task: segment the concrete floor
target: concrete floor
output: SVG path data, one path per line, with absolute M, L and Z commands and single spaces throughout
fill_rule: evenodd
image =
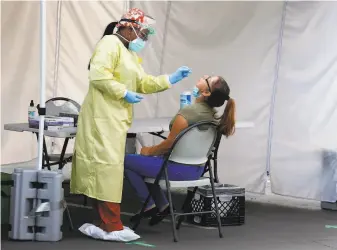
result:
M 54 243 L 32 242 L 20 242 L 8 241 L 6 227 L 3 226 L 2 233 L 1 249 L 8 250 L 15 250 L 24 248 L 27 250 L 52 250 L 56 249 L 69 250 L 79 249 L 83 250 L 128 249 L 140 249 L 148 247 L 162 249 L 184 249 L 203 250 L 207 248 L 211 245 L 212 249 L 241 250 L 270 250 L 320 250 L 337 249 L 337 228 L 326 228 L 326 225 L 333 225 L 337 226 L 337 213 L 332 211 L 312 210 L 287 207 L 248 201 L 246 204 L 246 222 L 243 226 L 223 227 L 224 239 L 219 239 L 217 229 L 202 228 L 189 225 L 182 226 L 179 233 L 180 237 L 179 243 L 173 243 L 171 229 L 169 221 L 162 223 L 155 227 L 149 227 L 144 220 L 137 233 L 143 237 L 138 242 L 149 244 L 146 246 L 142 245 L 106 242 L 98 241 L 85 237 L 78 231 L 69 231 L 69 225 L 66 218 L 64 220 L 65 224 L 63 228 L 64 236 L 62 241 Z M 95 218 L 95 213 L 89 206 L 85 207 L 79 207 L 82 201 L 82 197 L 67 196 L 67 201 L 72 204 L 70 209 L 75 226 L 77 228 L 86 222 L 90 222 Z M 128 186 L 126 190 L 122 206 L 122 211 L 127 214 L 133 213 L 138 210 L 138 203 Z M 179 207 L 183 197 L 181 193 L 177 193 L 174 197 L 175 204 Z M 126 225 L 128 225 L 129 217 L 124 215 L 123 220 Z
M 272 205 L 265 205 L 248 203 L 247 210 L 246 224 L 242 226 L 232 227 L 223 227 L 224 238 L 219 240 L 217 230 L 196 228 L 192 226 L 183 226 L 180 230 L 180 243 L 173 243 L 170 224 L 165 222 L 156 227 L 148 227 L 145 223 L 140 227 L 138 232 L 142 237 L 140 241 L 154 246 L 159 249 L 197 249 L 203 250 L 211 245 L 212 249 L 241 250 L 265 250 L 269 249 L 278 250 L 318 250 L 337 249 L 337 229 L 326 229 L 324 225 L 332 225 L 337 224 L 336 214 L 332 212 L 312 211 L 279 207 Z M 70 250 L 79 249 L 83 250 L 102 249 L 133 249 L 147 247 L 133 244 L 113 243 L 93 240 L 81 235 L 78 231 L 70 232 L 65 226 L 64 236 L 63 240 L 57 243 L 15 242 L 7 240 L 5 230 L 2 231 L 2 249 L 7 250 L 13 250 L 25 248 L 27 250 L 33 250 L 57 249 Z M 78 227 L 85 221 L 89 222 L 92 217 L 92 210 L 81 208 L 71 208 L 71 212 L 75 223 Z M 127 223 L 128 217 L 123 216 L 123 221 Z
M 273 195 L 267 192 L 266 196 L 247 194 L 246 211 L 246 223 L 241 226 L 223 227 L 224 239 L 219 239 L 217 229 L 202 228 L 190 225 L 182 226 L 179 233 L 180 237 L 179 243 L 173 243 L 170 222 L 166 221 L 155 227 L 149 227 L 144 220 L 137 232 L 142 238 L 136 242 L 147 243 L 148 245 L 129 244 L 97 241 L 83 236 L 78 230 L 70 231 L 66 217 L 63 228 L 64 235 L 62 241 L 54 243 L 40 242 L 17 242 L 8 240 L 8 226 L 2 226 L 2 232 L 1 249 L 10 250 L 24 249 L 29 250 L 52 250 L 56 249 L 69 250 L 79 249 L 83 250 L 134 249 L 150 248 L 167 249 L 184 249 L 203 250 L 208 248 L 234 250 L 320 250 L 337 249 L 337 212 L 333 211 L 324 211 L 319 208 L 319 202 L 301 200 L 281 197 Z M 71 204 L 70 209 L 76 229 L 86 222 L 91 222 L 95 216 L 94 211 L 88 207 L 81 207 L 83 199 L 77 196 L 69 196 L 66 189 L 66 200 Z M 123 222 L 128 225 L 129 215 L 135 213 L 139 208 L 139 203 L 127 183 L 124 188 L 124 194 L 122 206 L 123 216 Z M 174 202 L 178 208 L 184 197 L 182 191 L 174 194 Z M 326 228 L 326 225 L 332 225 L 336 228 Z

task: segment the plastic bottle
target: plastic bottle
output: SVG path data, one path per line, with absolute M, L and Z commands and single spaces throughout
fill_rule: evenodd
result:
M 182 93 L 181 92 L 180 99 L 180 107 L 181 109 L 185 107 L 186 106 L 191 105 L 191 101 L 192 97 L 191 98 L 191 93 L 192 92 L 186 91 Z
M 34 101 L 32 99 L 28 108 L 28 122 L 29 122 L 33 119 L 34 119 L 36 111 L 36 109 L 34 105 Z

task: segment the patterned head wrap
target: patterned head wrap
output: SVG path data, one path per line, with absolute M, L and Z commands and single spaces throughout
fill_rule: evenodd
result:
M 155 22 L 156 21 L 152 18 L 148 16 L 141 10 L 137 8 L 131 8 L 127 13 L 123 15 L 121 19 L 116 26 L 117 28 L 122 27 L 132 27 L 139 29 L 149 29 L 149 34 L 154 34 L 154 30 L 150 25 L 154 24 Z

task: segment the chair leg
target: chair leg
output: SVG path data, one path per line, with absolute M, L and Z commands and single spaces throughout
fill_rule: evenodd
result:
M 60 156 L 59 163 L 59 170 L 60 170 L 66 165 L 67 161 L 64 160 L 66 159 L 64 159 L 68 143 L 69 139 L 70 138 L 66 138 L 64 142 Z
M 214 179 L 216 183 L 219 183 L 218 173 L 217 168 L 217 154 L 214 158 Z
M 176 227 L 176 223 L 175 216 L 174 212 L 172 199 L 170 187 L 170 183 L 169 182 L 167 168 L 165 168 L 165 180 L 166 182 L 167 194 L 169 202 L 171 218 L 172 229 L 174 238 L 174 242 L 178 242 L 178 237 Z
M 65 200 L 64 202 L 64 206 L 67 213 L 67 215 L 70 225 L 70 230 L 73 231 L 74 229 L 73 223 L 72 220 L 68 206 Z
M 222 230 L 221 225 L 221 220 L 218 206 L 218 202 L 215 191 L 214 182 L 212 167 L 211 166 L 209 167 L 210 179 L 212 190 L 214 202 L 216 214 L 218 225 L 219 237 L 222 238 L 223 238 Z
M 88 202 L 88 198 L 85 194 L 83 197 L 84 197 L 83 204 L 85 206 L 87 206 Z
M 191 202 L 193 198 L 195 193 L 196 193 L 198 187 L 195 187 L 192 192 L 188 192 L 188 193 L 185 199 L 184 203 L 182 207 L 182 211 L 185 213 L 187 213 L 188 206 Z M 185 218 L 185 216 L 180 216 L 178 220 L 178 222 L 176 228 L 178 230 L 179 230 L 181 225 Z

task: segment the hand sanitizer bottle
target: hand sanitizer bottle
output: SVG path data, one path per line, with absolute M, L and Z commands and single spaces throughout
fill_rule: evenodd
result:
M 28 108 L 28 122 L 29 122 L 33 119 L 34 119 L 36 111 L 36 109 L 34 105 L 34 101 L 32 99 Z

